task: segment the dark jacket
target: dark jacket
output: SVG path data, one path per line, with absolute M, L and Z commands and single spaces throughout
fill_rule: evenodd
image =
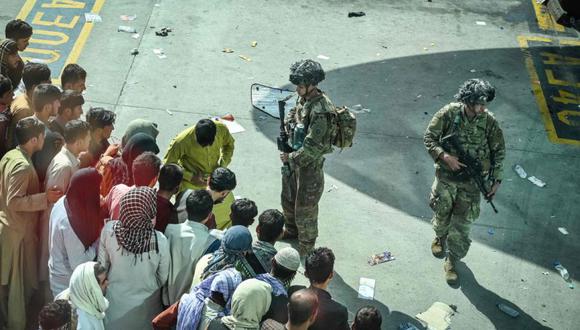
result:
M 310 289 L 317 293 L 319 301 L 319 308 L 317 317 L 315 323 L 310 326 L 308 330 L 327 330 L 331 329 L 336 330 L 349 330 L 350 328 L 348 322 L 348 312 L 346 307 L 332 299 L 331 295 L 327 291 L 312 287 Z

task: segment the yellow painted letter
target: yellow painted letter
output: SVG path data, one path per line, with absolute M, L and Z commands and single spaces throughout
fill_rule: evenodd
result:
M 79 16 L 74 16 L 70 22 L 68 23 L 62 23 L 61 21 L 63 17 L 64 16 L 58 15 L 57 15 L 55 20 L 53 21 L 43 21 L 42 18 L 44 14 L 44 12 L 37 12 L 33 19 L 32 24 L 34 24 L 46 26 L 56 26 L 62 28 L 73 29 L 76 24 L 79 20 Z
M 85 3 L 83 3 L 79 1 L 67 0 L 52 0 L 51 3 L 46 3 L 41 5 L 42 8 L 61 8 L 78 9 L 82 9 L 85 7 Z

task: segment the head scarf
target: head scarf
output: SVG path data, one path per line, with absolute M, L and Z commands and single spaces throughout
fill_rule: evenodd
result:
M 155 250 L 158 254 L 158 249 L 153 221 L 156 215 L 157 203 L 157 196 L 154 189 L 147 187 L 137 187 L 130 190 L 121 198 L 120 205 L 120 221 L 115 223 L 114 230 L 117 240 L 120 246 L 129 252 L 136 255 Z
M 276 255 L 277 251 L 274 246 L 270 243 L 263 241 L 257 240 L 259 241 L 254 242 L 252 249 L 254 254 L 262 267 L 266 272 L 270 272 L 272 267 L 272 258 Z
M 156 139 L 159 133 L 159 131 L 156 123 L 148 120 L 137 118 L 139 119 L 135 119 L 129 123 L 122 139 L 122 145 L 124 146 L 128 141 L 132 137 L 138 133 L 142 133 L 146 134 L 150 136 L 154 139 Z
M 259 274 L 255 277 L 256 279 L 264 282 L 269 284 L 272 288 L 272 289 L 274 296 L 283 296 L 287 297 L 288 295 L 287 290 L 287 286 L 279 279 L 268 273 L 263 273 L 265 274 Z
M 119 177 L 120 174 L 114 175 L 113 185 L 123 183 L 130 186 L 133 185 L 133 179 L 132 168 L 134 160 L 140 155 L 145 152 L 148 151 L 158 154 L 160 150 L 159 149 L 154 138 L 144 133 L 137 133 L 129 139 L 123 149 L 122 158 L 125 168 L 121 170 L 124 177 Z M 124 181 L 115 183 L 115 179 L 120 179 Z
M 220 249 L 214 253 L 202 275 L 202 280 L 219 271 L 227 268 L 234 267 L 239 260 L 245 260 L 245 253 L 251 249 L 252 237 L 250 231 L 244 226 L 237 225 L 232 227 L 227 230 L 222 241 Z
M 84 246 L 86 251 L 98 238 L 104 223 L 103 219 L 100 215 L 100 196 L 99 191 L 102 178 L 96 169 L 92 168 L 85 168 L 79 170 L 73 174 L 71 181 L 64 200 L 64 204 L 69 221 L 73 230 Z
M 221 292 L 226 302 L 226 313 L 228 313 L 231 303 L 231 298 L 234 291 L 242 281 L 241 274 L 232 267 L 214 274 L 203 281 L 193 289 L 191 293 L 183 295 L 180 300 L 178 309 L 177 330 L 191 329 L 196 330 L 202 317 L 202 313 L 205 301 L 210 296 L 212 291 Z
M 16 69 L 8 67 L 8 62 L 7 60 L 9 55 L 17 54 L 18 50 L 16 42 L 10 39 L 6 39 L 0 43 L 0 73 L 7 77 L 12 81 L 13 89 L 17 89 L 18 86 L 22 77 L 22 65 L 19 66 L 19 69 Z
M 272 289 L 270 285 L 264 282 L 254 279 L 250 279 L 241 283 L 233 294 L 231 315 L 222 318 L 222 324 L 232 330 L 259 330 L 261 320 L 268 310 L 272 299 L 271 295 Z
M 104 296 L 97 280 L 94 270 L 95 262 L 86 262 L 76 267 L 72 274 L 69 286 L 69 294 L 70 300 L 75 307 L 100 320 L 102 320 L 105 316 L 105 312 L 109 306 L 109 302 Z

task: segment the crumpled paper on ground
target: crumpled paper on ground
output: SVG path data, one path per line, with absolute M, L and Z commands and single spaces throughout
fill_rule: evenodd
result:
M 451 322 L 451 318 L 454 314 L 453 309 L 448 305 L 444 303 L 440 302 L 435 302 L 428 310 L 422 313 L 417 314 L 416 318 L 420 320 L 427 329 L 434 330 L 445 330 L 449 329 Z

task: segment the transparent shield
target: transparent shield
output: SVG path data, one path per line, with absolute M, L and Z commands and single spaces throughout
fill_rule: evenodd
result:
M 297 99 L 297 95 L 294 91 L 272 87 L 256 83 L 251 85 L 251 102 L 253 107 L 264 112 L 273 117 L 279 119 L 280 117 L 278 105 L 278 100 L 283 100 L 287 98 L 285 108 L 285 113 L 287 113 L 291 108 L 295 106 Z

